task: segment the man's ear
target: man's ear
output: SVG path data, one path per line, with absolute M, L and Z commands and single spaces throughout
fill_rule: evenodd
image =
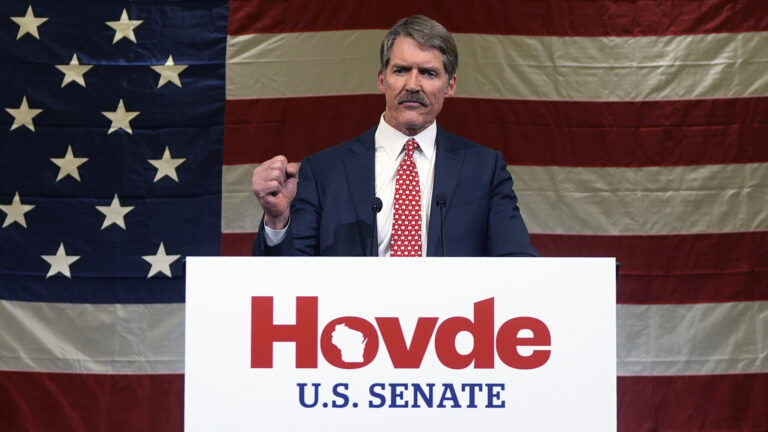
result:
M 455 92 L 456 88 L 456 76 L 455 74 L 449 79 L 445 95 L 447 97 L 453 96 Z
M 380 91 L 383 93 L 385 92 L 384 78 L 384 74 L 381 69 L 377 72 L 377 85 Z

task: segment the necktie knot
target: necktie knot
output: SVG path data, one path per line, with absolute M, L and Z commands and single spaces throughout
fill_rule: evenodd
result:
M 405 146 L 405 151 L 407 156 L 412 158 L 414 153 L 417 148 L 418 148 L 418 144 L 416 140 L 412 138 L 410 138 L 406 141 Z

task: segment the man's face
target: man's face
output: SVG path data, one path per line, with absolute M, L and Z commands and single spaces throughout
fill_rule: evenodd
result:
M 454 95 L 456 84 L 455 76 L 447 77 L 444 68 L 441 54 L 437 49 L 424 47 L 410 37 L 398 37 L 394 42 L 388 67 L 384 73 L 378 72 L 378 87 L 385 94 L 386 105 L 384 121 L 407 136 L 413 136 L 421 132 L 431 124 L 442 109 L 444 98 Z

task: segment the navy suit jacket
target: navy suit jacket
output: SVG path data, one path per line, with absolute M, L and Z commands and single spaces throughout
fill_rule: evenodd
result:
M 536 256 L 537 252 L 530 244 L 528 233 L 517 204 L 517 198 L 512 188 L 513 183 L 501 154 L 449 133 L 437 127 L 433 193 L 428 231 L 427 256 L 441 256 L 440 225 L 440 211 L 433 198 L 444 193 L 447 202 L 443 210 L 445 250 L 447 256 Z M 297 195 L 292 203 L 288 232 L 281 243 L 273 247 L 266 246 L 263 218 L 253 247 L 253 255 L 288 256 L 292 255 L 359 256 L 377 254 L 378 248 L 372 245 L 373 216 L 372 203 L 375 196 L 375 127 L 354 139 L 306 157 L 300 166 Z

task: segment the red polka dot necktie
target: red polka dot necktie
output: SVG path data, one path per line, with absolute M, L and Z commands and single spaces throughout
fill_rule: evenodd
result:
M 421 231 L 421 195 L 418 172 L 413 156 L 418 144 L 412 137 L 405 144 L 405 155 L 398 168 L 395 188 L 393 220 L 390 257 L 420 257 L 422 248 Z

